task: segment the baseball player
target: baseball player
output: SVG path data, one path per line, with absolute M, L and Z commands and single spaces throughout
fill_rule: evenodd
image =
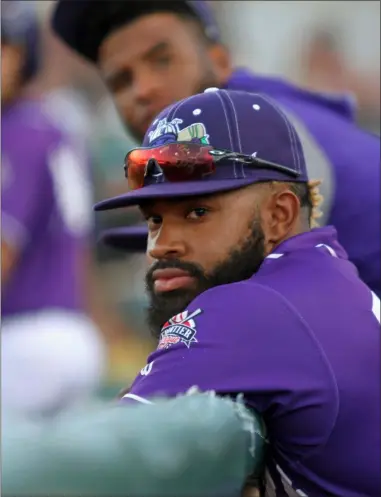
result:
M 320 199 L 318 181 L 310 180 L 303 136 L 299 136 L 291 118 L 268 96 L 211 88 L 201 94 L 187 98 L 169 107 L 156 117 L 146 133 L 142 148 L 133 149 L 126 155 L 125 168 L 130 192 L 102 202 L 95 207 L 99 211 L 138 205 L 148 223 L 148 256 L 150 264 L 146 279 L 149 300 L 148 321 L 159 344 L 121 402 L 147 404 L 154 395 L 175 396 L 195 385 L 202 390 L 215 390 L 219 395 L 235 397 L 243 393 L 246 406 L 260 412 L 265 422 L 271 447 L 268 484 L 278 495 L 375 497 L 380 494 L 380 300 L 362 281 L 339 241 L 334 226 L 314 228 L 319 217 Z
M 79 2 L 59 0 L 53 18 L 53 28 L 60 38 L 79 54 L 97 66 L 129 131 L 140 143 L 153 117 L 165 107 L 180 99 L 188 97 L 208 87 L 215 87 L 267 94 L 276 101 L 286 115 L 291 116 L 299 135 L 304 137 L 308 171 L 311 176 L 323 179 L 321 191 L 323 198 L 321 224 L 331 224 L 336 227 L 340 241 L 365 282 L 380 296 L 381 292 L 380 241 L 380 139 L 358 128 L 355 123 L 355 108 L 352 98 L 314 93 L 297 87 L 280 78 L 264 77 L 242 68 L 234 68 L 227 49 L 221 43 L 218 28 L 206 1 L 104 1 L 86 0 Z M 129 233 L 133 236 L 134 246 L 140 236 L 140 247 L 145 250 L 147 234 L 139 227 L 116 234 L 123 241 L 115 242 L 129 244 Z M 109 234 L 108 240 L 112 243 L 116 240 Z
M 91 205 L 91 187 L 88 177 L 86 158 L 83 153 L 62 129 L 57 127 L 44 98 L 27 96 L 27 85 L 36 73 L 39 51 L 38 23 L 35 14 L 33 2 L 12 1 L 1 2 L 2 100 L 2 142 L 1 225 L 2 327 L 1 348 L 2 404 L 4 408 L 31 416 L 50 415 L 60 408 L 85 399 L 98 385 L 103 373 L 104 358 L 103 345 L 96 325 L 85 315 L 85 254 L 92 224 Z

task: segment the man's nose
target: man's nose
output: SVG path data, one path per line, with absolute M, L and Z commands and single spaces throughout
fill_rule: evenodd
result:
M 147 254 L 149 257 L 156 260 L 182 258 L 186 253 L 186 244 L 181 234 L 181 230 L 176 230 L 175 228 L 167 226 L 163 223 L 157 233 L 148 237 Z
M 160 95 L 160 91 L 161 87 L 160 79 L 156 76 L 152 74 L 147 71 L 143 71 L 135 75 L 134 86 L 134 92 L 136 101 L 140 103 L 148 104 L 152 104 L 155 98 Z

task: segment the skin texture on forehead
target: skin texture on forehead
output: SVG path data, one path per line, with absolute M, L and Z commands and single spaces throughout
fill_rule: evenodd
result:
M 141 141 L 152 120 L 168 105 L 202 91 L 209 86 L 221 86 L 230 75 L 232 69 L 227 51 L 220 44 L 207 44 L 202 38 L 194 22 L 185 20 L 175 13 L 161 12 L 143 15 L 110 33 L 103 41 L 100 48 L 98 64 L 101 75 L 113 97 L 117 108 L 123 120 L 134 136 Z

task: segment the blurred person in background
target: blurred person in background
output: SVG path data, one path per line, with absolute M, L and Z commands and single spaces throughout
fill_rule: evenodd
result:
M 275 99 L 286 114 L 293 117 L 308 157 L 310 175 L 323 180 L 321 191 L 324 197 L 322 224 L 333 224 L 337 228 L 340 241 L 357 267 L 362 278 L 377 294 L 381 296 L 380 267 L 380 142 L 379 138 L 358 128 L 355 123 L 355 107 L 352 99 L 345 96 L 321 94 L 302 89 L 279 78 L 261 76 L 243 68 L 234 68 L 228 50 L 221 42 L 219 31 L 207 2 L 197 1 L 86 1 L 78 2 L 59 0 L 53 16 L 53 27 L 62 40 L 79 54 L 98 67 L 100 74 L 113 97 L 117 108 L 129 132 L 140 142 L 152 118 L 169 104 L 210 87 L 265 93 Z M 147 234 L 143 233 L 141 240 L 141 248 L 145 247 Z M 123 235 L 127 244 L 130 231 L 127 227 Z
M 43 97 L 50 117 L 65 135 L 69 135 L 71 142 L 76 144 L 76 151 L 87 158 L 89 174 L 94 197 L 103 197 L 110 194 L 109 186 L 113 173 L 113 163 L 119 164 L 118 160 L 109 155 L 108 170 L 100 170 L 99 157 L 104 142 L 104 132 L 101 128 L 107 126 L 108 121 L 104 119 L 100 122 L 97 112 L 97 101 L 105 94 L 105 90 L 93 67 L 80 59 L 54 36 L 50 26 L 49 15 L 52 5 L 39 2 L 37 6 L 45 8 L 40 21 L 42 45 L 41 50 L 41 60 L 37 76 L 27 91 Z M 145 363 L 145 358 L 152 345 L 150 339 L 140 336 L 130 308 L 121 298 L 117 291 L 105 281 L 112 272 L 108 264 L 103 264 L 103 253 L 98 249 L 106 247 L 97 246 L 96 241 L 102 228 L 101 223 L 95 223 L 88 249 L 84 251 L 85 283 L 86 310 L 99 327 L 106 342 L 107 362 L 107 370 L 100 394 L 109 397 L 115 395 L 127 378 L 133 379 L 136 373 Z M 133 275 L 128 275 L 123 271 L 123 284 L 128 289 Z M 111 188 L 111 194 L 115 193 Z
M 97 326 L 87 315 L 86 275 L 87 269 L 85 257 L 92 228 L 92 195 L 88 172 L 88 158 L 80 139 L 75 140 L 53 119 L 54 110 L 44 96 L 30 90 L 32 80 L 37 75 L 40 53 L 40 31 L 33 2 L 12 1 L 3 1 L 1 14 L 2 144 L 1 192 L 2 196 L 1 227 L 2 329 L 1 346 L 2 406 L 8 410 L 30 416 L 48 416 L 67 406 L 84 401 L 98 388 L 103 375 L 105 359 L 103 340 Z M 61 121 L 70 124 L 70 109 L 61 111 Z
M 310 89 L 333 93 L 350 92 L 355 95 L 359 110 L 357 118 L 360 125 L 379 134 L 380 130 L 380 87 L 376 69 L 364 73 L 352 68 L 344 54 L 341 30 L 334 26 L 321 27 L 317 25 L 302 53 L 302 82 Z

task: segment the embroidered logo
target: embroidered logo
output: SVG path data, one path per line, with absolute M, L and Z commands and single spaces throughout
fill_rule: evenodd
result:
M 173 317 L 163 325 L 161 333 L 158 349 L 166 349 L 175 344 L 180 343 L 184 343 L 190 349 L 191 344 L 197 342 L 197 340 L 195 336 L 197 331 L 194 318 L 202 312 L 201 308 L 189 314 L 187 310 Z
M 148 133 L 149 141 L 150 146 L 158 146 L 173 142 L 189 142 L 207 145 L 209 144 L 209 136 L 206 131 L 205 125 L 202 123 L 194 123 L 182 129 L 180 125 L 183 123 L 183 119 L 176 118 L 170 121 L 165 118 L 158 121 L 155 128 Z

